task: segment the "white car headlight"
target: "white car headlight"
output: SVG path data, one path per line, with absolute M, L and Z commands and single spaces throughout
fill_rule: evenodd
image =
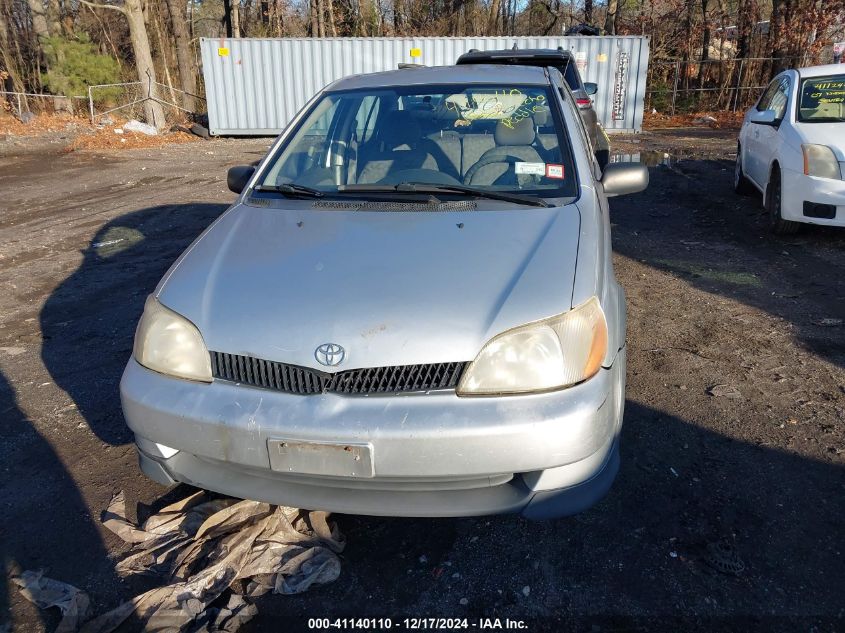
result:
M 154 297 L 150 296 L 146 301 L 144 311 L 136 331 L 133 353 L 137 362 L 151 370 L 171 376 L 197 381 L 212 382 L 210 357 L 199 330 L 188 320 L 160 304 Z
M 813 176 L 832 179 L 841 179 L 841 173 L 839 163 L 832 149 L 828 146 L 815 144 L 802 144 L 804 171 L 805 175 Z
M 458 395 L 499 395 L 538 392 L 559 389 L 584 381 L 597 373 L 605 356 L 608 342 L 607 322 L 597 297 L 593 298 L 561 315 L 515 328 L 499 335 L 489 341 L 465 371 L 457 388 Z

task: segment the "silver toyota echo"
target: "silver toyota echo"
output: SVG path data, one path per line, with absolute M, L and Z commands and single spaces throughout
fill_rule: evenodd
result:
M 227 183 L 240 197 L 174 263 L 147 301 L 121 385 L 122 407 L 136 439 L 142 471 L 161 484 L 184 482 L 233 496 L 304 508 L 371 515 L 448 516 L 518 512 L 532 519 L 572 514 L 591 506 L 608 491 L 617 472 L 625 386 L 625 298 L 613 275 L 607 197 L 644 190 L 649 173 L 640 164 L 612 164 L 600 173 L 571 93 L 556 69 L 474 65 L 401 70 L 346 78 L 327 86 L 301 110 L 259 165 L 231 168 Z

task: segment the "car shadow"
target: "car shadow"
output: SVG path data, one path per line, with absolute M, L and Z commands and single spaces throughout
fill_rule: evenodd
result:
M 49 440 L 42 435 L 18 405 L 15 391 L 5 376 L 0 371 L 0 411 L 3 423 L 3 434 L 0 443 L 0 460 L 7 475 L 0 484 L 0 506 L 6 508 L 0 519 L 0 558 L 5 573 L 0 588 L 0 630 L 11 630 L 13 601 L 21 603 L 15 609 L 17 623 L 22 631 L 31 629 L 21 625 L 39 622 L 43 630 L 54 630 L 61 619 L 58 609 L 40 610 L 21 596 L 11 578 L 25 571 L 44 571 L 44 576 L 70 584 L 90 594 L 93 608 L 109 608 L 117 605 L 104 605 L 96 587 L 118 587 L 122 582 L 115 570 L 100 533 L 76 482 Z M 134 615 L 126 621 L 127 630 L 137 630 L 138 624 Z M 80 556 L 84 556 L 86 562 L 80 565 Z
M 156 206 L 126 214 L 104 225 L 85 250 L 82 264 L 53 291 L 40 312 L 40 324 L 43 335 L 42 360 L 56 384 L 67 392 L 92 430 L 103 442 L 116 446 L 132 441 L 132 435 L 123 420 L 118 400 L 118 387 L 123 368 L 131 353 L 134 331 L 146 298 L 175 259 L 207 226 L 228 207 L 224 204 L 206 203 Z
M 272 631 L 282 625 L 300 631 L 309 617 L 392 617 L 394 625 L 405 617 L 444 616 L 459 618 L 529 618 L 532 630 L 632 630 L 752 630 L 829 630 L 841 619 L 841 590 L 845 577 L 841 536 L 845 531 L 842 495 L 845 490 L 845 467 L 724 436 L 641 403 L 628 400 L 621 440 L 622 466 L 612 489 L 596 506 L 576 516 L 545 522 L 531 522 L 512 516 L 448 519 L 385 518 L 339 515 L 335 517 L 349 540 L 340 580 L 300 596 L 266 596 L 258 600 L 260 617 L 245 630 Z
M 685 160 L 672 165 L 651 167 L 651 183 L 644 193 L 614 199 L 611 203 L 614 251 L 618 253 L 674 275 L 701 289 L 736 300 L 788 321 L 796 340 L 815 355 L 841 367 L 845 366 L 845 229 L 807 225 L 795 236 L 781 237 L 770 234 L 759 196 L 745 197 L 735 194 L 732 186 L 733 162 L 723 160 Z

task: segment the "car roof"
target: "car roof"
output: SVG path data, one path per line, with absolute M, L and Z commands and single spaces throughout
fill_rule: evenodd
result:
M 405 68 L 397 70 L 356 75 L 343 78 L 329 85 L 325 90 L 330 91 L 352 90 L 366 88 L 379 88 L 389 86 L 410 86 L 432 84 L 473 84 L 477 83 L 496 84 L 548 85 L 549 81 L 543 67 L 486 65 L 481 64 L 470 66 L 450 66 Z
M 461 55 L 455 63 L 459 64 L 482 63 L 489 60 L 495 60 L 499 63 L 517 63 L 521 60 L 547 60 L 551 62 L 571 62 L 574 58 L 571 52 L 566 50 L 552 49 L 502 49 L 498 50 L 474 50 Z
M 845 64 L 828 64 L 802 68 L 797 69 L 799 75 L 803 78 L 833 75 L 845 75 Z

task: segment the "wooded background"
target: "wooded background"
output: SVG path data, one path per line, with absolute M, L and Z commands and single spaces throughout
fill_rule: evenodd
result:
M 602 33 L 646 35 L 651 38 L 650 106 L 663 108 L 676 106 L 679 85 L 691 105 L 701 104 L 702 96 L 738 80 L 748 87 L 763 82 L 783 68 L 831 57 L 830 44 L 843 36 L 844 0 L 93 0 L 0 0 L 0 74 L 6 91 L 84 96 L 89 85 L 125 82 L 159 82 L 162 91 L 189 111 L 202 110 L 202 104 L 191 95 L 202 95 L 197 43 L 200 37 L 266 37 L 558 35 L 579 24 L 595 25 Z M 146 119 L 163 122 L 161 106 L 153 101 L 146 106 Z M 754 59 L 740 72 L 737 59 Z

